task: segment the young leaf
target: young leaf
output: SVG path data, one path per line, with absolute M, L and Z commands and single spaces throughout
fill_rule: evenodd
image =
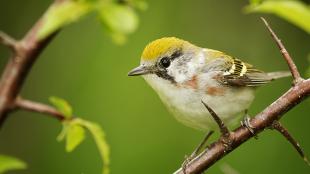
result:
M 8 156 L 2 155 L 0 155 L 0 174 L 4 174 L 3 173 L 8 171 L 10 170 L 25 169 L 27 167 L 26 163 L 16 158 Z
M 63 114 L 66 118 L 68 118 L 72 117 L 72 108 L 67 101 L 61 98 L 52 96 L 52 97 L 49 98 L 49 101 L 55 106 L 57 110 Z
M 56 139 L 60 142 L 60 141 L 64 140 L 65 136 L 66 137 L 68 130 L 70 126 L 69 121 L 71 120 L 67 121 L 63 121 L 62 125 L 63 123 L 63 126 L 61 132 L 59 134 Z
M 69 152 L 73 151 L 84 139 L 85 137 L 85 132 L 83 127 L 73 122 L 73 124 L 72 122 L 68 128 L 66 138 L 66 151 Z
M 89 131 L 92 135 L 94 139 L 100 153 L 101 157 L 103 161 L 103 169 L 102 173 L 104 174 L 108 174 L 109 173 L 110 155 L 110 150 L 108 145 L 105 139 L 105 135 L 103 131 L 99 125 L 95 123 L 91 122 L 81 119 L 76 119 L 77 123 L 83 126 L 87 129 L 89 130 Z
M 113 37 L 111 38 L 117 39 L 115 40 L 121 42 L 124 40 L 124 36 L 131 33 L 136 30 L 136 29 L 138 25 L 138 18 L 136 14 L 133 9 L 127 6 L 112 3 L 110 4 L 106 4 L 102 5 L 102 8 L 98 8 L 101 10 L 99 10 L 100 18 L 102 22 L 107 28 Z
M 257 12 L 272 13 L 277 15 L 301 28 L 310 34 L 310 7 L 303 3 L 303 2 L 296 0 L 279 0 L 275 1 L 269 0 L 265 0 L 267 1 L 263 1 L 260 3 L 254 3 L 246 7 L 246 12 Z
M 50 34 L 64 26 L 77 20 L 81 17 L 90 12 L 92 8 L 91 4 L 86 2 L 87 1 L 75 1 L 70 0 L 66 1 L 63 1 L 56 3 L 50 7 L 44 15 L 42 22 L 43 22 L 41 27 L 38 33 L 38 38 L 42 39 L 46 37 Z

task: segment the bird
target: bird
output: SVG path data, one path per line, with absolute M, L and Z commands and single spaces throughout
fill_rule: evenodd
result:
M 241 118 L 244 112 L 248 110 L 255 97 L 255 90 L 259 87 L 264 85 L 276 79 L 290 76 L 289 72 L 285 71 L 269 72 L 265 72 L 256 68 L 250 64 L 220 51 L 197 46 L 187 41 L 174 37 L 165 37 L 150 42 L 143 50 L 139 66 L 131 70 L 127 76 L 142 76 L 145 80 L 157 93 L 162 101 L 177 120 L 187 126 L 202 131 L 214 130 L 218 126 L 212 118 L 209 112 L 203 104 L 206 103 L 220 118 L 226 125 L 231 125 Z

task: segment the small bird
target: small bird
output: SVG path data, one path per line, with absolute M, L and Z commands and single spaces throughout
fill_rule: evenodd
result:
M 204 131 L 216 129 L 217 125 L 202 102 L 207 103 L 210 108 L 215 111 L 224 123 L 228 125 L 239 119 L 242 114 L 247 110 L 254 99 L 254 94 L 256 87 L 266 84 L 275 79 L 290 76 L 290 72 L 276 72 L 266 73 L 253 67 L 253 66 L 238 59 L 216 50 L 199 47 L 187 41 L 173 37 L 166 37 L 156 40 L 148 44 L 143 51 L 141 58 L 140 65 L 129 72 L 128 76 L 136 76 L 141 75 L 158 94 L 163 102 L 173 114 L 177 120 L 187 126 Z

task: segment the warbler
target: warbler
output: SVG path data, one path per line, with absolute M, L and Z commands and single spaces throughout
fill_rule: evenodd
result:
M 243 112 L 247 110 L 254 99 L 256 87 L 266 84 L 275 79 L 290 76 L 289 72 L 280 71 L 276 72 L 266 73 L 255 68 L 251 65 L 217 50 L 199 47 L 187 41 L 173 37 L 166 37 L 156 40 L 148 44 L 143 51 L 141 58 L 140 65 L 129 72 L 128 76 L 136 76 L 141 75 L 158 94 L 160 98 L 163 102 L 173 114 L 177 120 L 187 126 L 204 131 L 215 129 L 217 125 L 202 102 L 207 103 L 210 108 L 221 118 L 224 123 L 228 125 L 239 119 Z

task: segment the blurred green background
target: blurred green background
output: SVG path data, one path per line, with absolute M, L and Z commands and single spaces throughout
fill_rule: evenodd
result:
M 180 167 L 185 155 L 190 154 L 205 134 L 180 124 L 170 115 L 153 90 L 140 78 L 127 77 L 127 72 L 138 64 L 140 55 L 145 45 L 152 40 L 165 36 L 176 36 L 201 46 L 221 50 L 250 63 L 263 70 L 270 71 L 288 69 L 273 41 L 258 16 L 265 16 L 283 41 L 302 73 L 308 66 L 307 56 L 310 52 L 310 35 L 285 21 L 271 15 L 245 14 L 241 11 L 248 1 L 212 0 L 181 1 L 177 0 L 150 0 L 148 10 L 140 13 L 140 25 L 137 31 L 128 37 L 128 41 L 124 46 L 115 45 L 104 32 L 96 17 L 91 15 L 65 28 L 47 47 L 34 66 L 22 91 L 23 97 L 46 103 L 49 96 L 59 96 L 69 101 L 74 109 L 74 114 L 86 119 L 98 122 L 106 132 L 108 142 L 111 147 L 111 172 L 115 174 L 124 173 L 146 174 L 171 173 Z M 14 174 L 64 174 L 68 173 L 85 174 L 98 174 L 101 170 L 100 158 L 93 140 L 89 137 L 72 153 L 65 153 L 64 143 L 56 142 L 56 137 L 61 129 L 61 125 L 57 120 L 40 114 L 19 111 L 10 115 L 0 132 L 0 153 L 20 158 L 28 163 L 28 170 L 8 172 Z M 211 168 L 208 173 L 223 173 L 220 169 L 227 163 L 241 174 L 253 174 L 270 173 L 277 174 L 288 173 L 309 174 L 310 169 L 286 140 L 276 132 L 268 130 L 259 135 L 259 140 L 250 140 Z M 0 29 L 17 38 L 21 38 L 50 4 L 51 0 L 30 0 L 24 1 L 16 0 L 2 1 L 0 3 Z M 310 157 L 309 121 L 309 101 L 305 101 L 286 114 L 281 121 L 299 141 L 306 154 Z M 256 114 L 278 97 L 290 87 L 291 79 L 283 79 L 258 89 L 256 99 L 249 111 L 251 115 Z M 2 69 L 11 53 L 1 45 L 0 50 L 0 65 Z M 212 139 L 218 138 L 218 133 Z

